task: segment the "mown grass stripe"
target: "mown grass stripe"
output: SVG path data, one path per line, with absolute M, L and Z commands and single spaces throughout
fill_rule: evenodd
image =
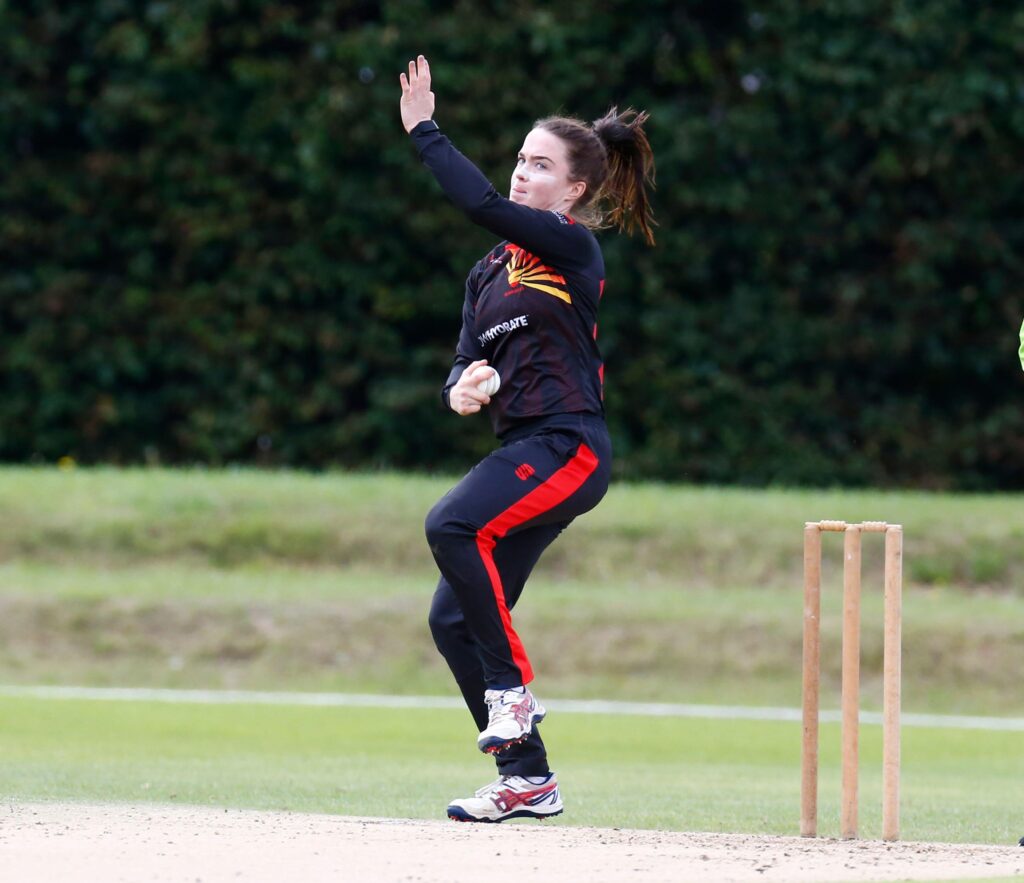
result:
M 0 696 L 61 700 L 85 700 L 212 704 L 233 704 L 430 709 L 463 709 L 462 700 L 452 697 L 300 692 L 56 686 L 11 686 L 0 686 Z M 795 708 L 745 706 L 722 706 L 666 703 L 641 703 L 597 700 L 545 699 L 545 705 L 551 710 L 567 713 L 623 715 L 730 720 L 801 721 L 801 710 Z M 996 731 L 1024 731 L 1024 718 L 1012 718 L 904 713 L 902 719 L 903 726 Z M 879 713 L 861 711 L 861 723 L 881 725 L 882 717 Z M 821 722 L 838 722 L 842 719 L 839 711 L 822 711 Z

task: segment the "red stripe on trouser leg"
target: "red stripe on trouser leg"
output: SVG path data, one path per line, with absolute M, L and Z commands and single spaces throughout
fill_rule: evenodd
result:
M 496 542 L 514 528 L 558 506 L 578 490 L 596 469 L 599 463 L 597 455 L 582 443 L 573 458 L 547 480 L 482 527 L 477 534 L 477 546 L 490 580 L 497 607 L 512 654 L 513 661 L 522 674 L 522 684 L 529 684 L 533 679 L 533 671 L 520 639 L 513 628 L 500 574 L 493 557 L 493 552 Z

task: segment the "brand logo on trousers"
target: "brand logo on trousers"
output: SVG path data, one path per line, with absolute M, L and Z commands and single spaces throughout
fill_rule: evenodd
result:
M 535 470 L 530 464 L 523 463 L 516 468 L 515 473 L 519 479 L 524 480 L 524 481 L 534 474 Z

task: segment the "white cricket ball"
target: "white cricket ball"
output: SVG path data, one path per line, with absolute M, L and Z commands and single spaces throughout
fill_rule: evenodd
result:
M 490 397 L 495 395 L 500 387 L 500 377 L 497 371 L 492 368 L 492 373 L 489 377 L 477 384 L 477 388 L 486 395 Z

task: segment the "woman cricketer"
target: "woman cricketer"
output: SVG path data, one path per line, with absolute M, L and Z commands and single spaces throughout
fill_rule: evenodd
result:
M 534 670 L 509 615 L 542 552 L 577 516 L 595 507 L 607 491 L 612 451 L 603 410 L 603 367 L 597 343 L 597 313 L 604 286 L 604 258 L 591 228 L 610 225 L 631 233 L 637 227 L 652 245 L 652 219 L 645 187 L 653 176 L 653 156 L 643 129 L 646 113 L 612 111 L 592 125 L 560 116 L 539 120 L 525 137 L 512 173 L 508 199 L 501 197 L 478 169 L 452 146 L 433 119 L 435 103 L 428 62 L 421 54 L 401 76 L 401 119 L 421 158 L 447 196 L 474 222 L 501 239 L 472 269 L 466 282 L 461 331 L 452 370 L 441 394 L 446 407 L 463 417 L 487 408 L 500 445 L 434 506 L 425 520 L 426 537 L 441 575 L 429 615 L 430 629 L 459 686 L 479 731 L 477 747 L 495 757 L 499 779 L 447 806 L 450 819 L 494 823 L 515 817 L 544 818 L 562 813 L 563 803 L 538 728 L 546 712 L 528 688 Z M 497 379 L 501 385 L 490 397 L 484 390 Z

